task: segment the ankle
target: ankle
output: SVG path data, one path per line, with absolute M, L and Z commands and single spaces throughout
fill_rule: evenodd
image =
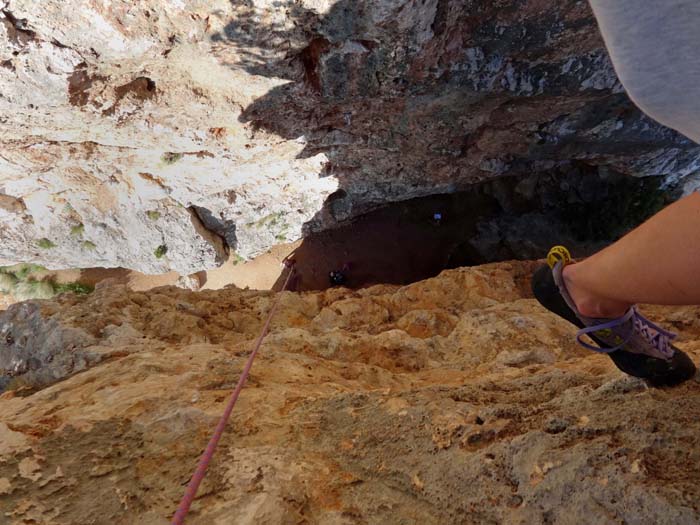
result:
M 585 286 L 585 282 L 582 278 L 581 272 L 584 268 L 578 264 L 567 265 L 563 270 L 562 275 L 568 292 L 574 302 L 579 313 L 584 316 L 594 318 L 615 318 L 620 317 L 625 314 L 632 305 L 628 303 L 615 300 L 595 294 Z

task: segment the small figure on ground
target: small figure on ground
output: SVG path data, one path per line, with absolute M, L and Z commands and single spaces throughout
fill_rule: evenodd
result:
M 341 286 L 345 284 L 347 280 L 346 276 L 340 271 L 332 271 L 328 273 L 331 286 Z
M 345 263 L 340 270 L 334 270 L 329 272 L 329 279 L 331 286 L 344 286 L 347 282 L 347 273 L 350 269 L 350 263 Z

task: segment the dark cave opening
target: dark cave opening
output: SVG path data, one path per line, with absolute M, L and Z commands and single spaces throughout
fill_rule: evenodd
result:
M 661 188 L 661 178 L 636 178 L 603 168 L 580 164 L 569 169 L 516 177 L 503 177 L 476 184 L 466 190 L 448 194 L 437 194 L 389 204 L 358 217 L 333 229 L 308 235 L 291 256 L 296 262 L 297 276 L 291 284 L 296 291 L 324 289 L 339 283 L 330 279 L 330 272 L 342 272 L 342 285 L 352 288 L 360 288 L 376 284 L 406 284 L 434 276 L 446 269 L 517 259 L 523 260 L 544 258 L 549 248 L 557 243 L 566 245 L 575 257 L 584 257 L 612 242 L 656 212 L 672 200 L 671 192 Z M 273 288 L 280 289 L 285 278 L 282 274 Z M 338 197 L 334 196 L 325 205 L 333 206 Z

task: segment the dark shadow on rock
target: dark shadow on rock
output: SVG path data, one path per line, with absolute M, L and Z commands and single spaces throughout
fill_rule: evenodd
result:
M 206 284 L 208 280 L 207 273 L 206 271 L 202 271 L 192 274 L 193 277 L 197 279 L 200 288 L 204 287 Z
M 236 225 L 234 221 L 227 220 L 220 216 L 216 216 L 209 210 L 203 207 L 193 205 L 192 208 L 204 226 L 210 231 L 214 233 L 224 240 L 229 249 L 235 251 L 238 245 L 238 241 L 236 235 Z
M 357 260 L 359 234 L 365 213 L 377 213 L 371 221 L 381 223 L 365 232 L 370 238 L 385 239 L 384 250 L 394 255 L 391 263 L 361 265 L 362 281 L 385 282 L 402 267 L 406 276 L 422 274 L 413 244 L 433 246 L 420 226 L 404 239 L 411 218 L 401 215 L 408 206 L 392 205 L 391 211 L 375 211 L 389 203 L 436 195 L 416 212 L 421 222 L 431 206 L 448 207 L 451 213 L 465 213 L 455 224 L 480 222 L 474 210 L 438 195 L 472 190 L 477 183 L 504 177 L 564 178 L 568 173 L 593 175 L 596 182 L 610 175 L 668 175 L 669 165 L 681 171 L 700 155 L 700 149 L 672 131 L 650 121 L 628 100 L 616 79 L 588 5 L 574 0 L 546 3 L 515 0 L 508 4 L 481 1 L 441 0 L 433 12 L 427 4 L 339 0 L 322 16 L 289 0 L 281 0 L 274 5 L 284 22 L 267 21 L 244 2 L 231 2 L 238 15 L 212 38 L 216 46 L 236 48 L 229 67 L 245 69 L 253 74 L 289 79 L 289 83 L 276 87 L 245 108 L 240 119 L 254 130 L 263 130 L 289 140 L 304 140 L 303 158 L 323 154 L 328 158 L 320 177 L 335 177 L 340 187 L 304 227 L 305 241 L 296 253 L 301 260 L 320 250 L 308 236 L 327 229 L 315 239 L 338 239 L 338 250 Z M 564 191 L 555 207 L 560 214 L 577 195 Z M 499 201 L 500 213 L 507 217 L 519 211 Z M 502 237 L 505 222 L 491 221 L 497 231 L 487 235 Z M 473 244 L 464 232 L 450 242 Z M 529 253 L 507 253 L 508 257 L 531 257 Z M 459 257 L 454 255 L 440 264 L 455 264 Z M 437 238 L 444 233 L 428 230 Z

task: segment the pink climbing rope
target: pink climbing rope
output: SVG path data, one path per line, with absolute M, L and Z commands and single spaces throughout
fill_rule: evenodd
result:
M 172 520 L 171 525 L 182 525 L 204 477 L 217 445 L 223 433 L 239 395 L 247 379 L 254 360 L 265 336 L 280 300 L 280 296 L 278 295 L 270 311 L 265 324 L 247 361 L 236 386 L 229 399 L 227 405 L 207 446 L 200 459 L 196 469 L 187 487 L 184 495 Z M 292 261 L 284 263 L 290 270 L 281 291 L 285 291 L 292 275 L 295 272 Z

